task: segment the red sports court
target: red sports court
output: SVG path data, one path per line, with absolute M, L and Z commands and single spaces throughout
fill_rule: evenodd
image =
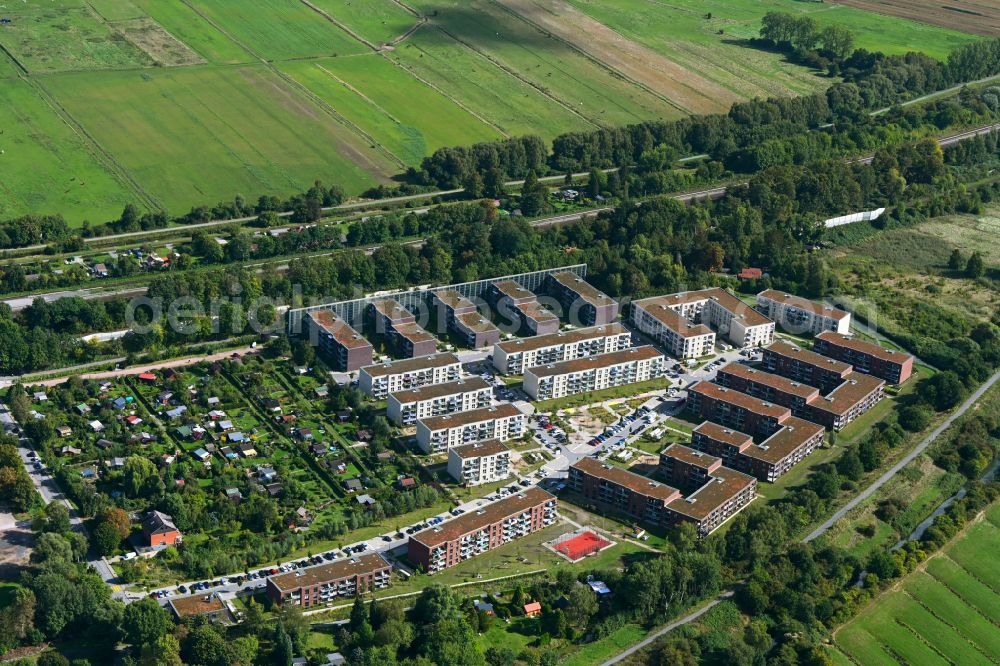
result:
M 586 531 L 576 536 L 560 542 L 554 546 L 554 549 L 564 555 L 572 561 L 576 561 L 591 554 L 595 553 L 613 543 L 603 538 L 591 531 Z

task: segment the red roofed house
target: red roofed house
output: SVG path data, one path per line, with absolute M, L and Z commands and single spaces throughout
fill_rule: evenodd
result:
M 740 279 L 744 279 L 746 280 L 753 279 L 760 279 L 762 276 L 762 269 L 748 267 L 741 270 L 741 272 L 736 276 Z
M 155 382 L 157 379 L 156 374 L 149 372 L 145 373 L 138 375 L 139 379 L 146 382 Z
M 526 617 L 535 617 L 541 614 L 542 610 L 540 603 L 536 601 L 533 601 L 523 606 Z
M 147 541 L 150 547 L 172 546 L 181 541 L 181 533 L 173 523 L 171 517 L 158 511 L 152 511 L 142 520 L 142 526 L 143 534 Z

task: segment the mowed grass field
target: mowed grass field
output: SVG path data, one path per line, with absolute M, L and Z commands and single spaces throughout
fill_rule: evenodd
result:
M 271 61 L 314 56 L 329 56 L 365 53 L 368 49 L 335 24 L 301 2 L 265 0 L 187 0 L 187 4 L 226 34 L 252 52 Z
M 391 0 L 311 0 L 312 4 L 336 19 L 340 23 L 366 40 L 375 44 L 388 44 L 398 39 L 415 27 L 419 21 L 419 17 L 408 11 L 401 5 Z
M 0 220 L 33 211 L 48 211 L 55 201 L 74 219 L 104 220 L 120 213 L 124 201 L 139 200 L 132 189 L 114 174 L 113 169 L 92 152 L 86 141 L 41 97 L 30 81 L 17 78 L 0 78 L 0 167 Z
M 44 84 L 101 145 L 107 148 L 147 193 L 168 209 L 176 210 L 241 194 L 249 199 L 264 194 L 280 195 L 306 189 L 316 179 L 339 183 L 348 191 L 357 192 L 395 173 L 399 167 L 390 159 L 366 145 L 359 138 L 265 66 L 245 66 L 218 68 L 176 68 L 159 70 L 68 74 L 46 78 Z
M 831 80 L 785 62 L 782 56 L 745 47 L 767 10 L 809 13 L 822 24 L 834 22 L 855 31 L 860 46 L 892 52 L 918 48 L 938 58 L 974 36 L 836 5 L 785 0 L 407 0 L 14 0 L 0 10 L 12 23 L 0 25 L 0 79 L 31 78 L 32 86 L 14 86 L 4 94 L 22 99 L 21 109 L 0 111 L 7 123 L 0 142 L 18 141 L 18 151 L 3 154 L 0 185 L 9 195 L 0 205 L 0 216 L 62 212 L 71 223 L 106 221 L 130 201 L 176 214 L 240 194 L 251 199 L 263 194 L 290 195 L 317 178 L 338 183 L 353 195 L 411 166 L 439 147 L 534 133 L 544 136 L 729 109 L 733 101 L 757 97 L 804 94 L 825 88 Z M 71 196 L 66 180 L 88 183 Z
M 282 69 L 363 130 L 376 138 L 407 165 L 417 165 L 424 156 L 443 146 L 501 139 L 501 133 L 430 86 L 409 75 L 407 71 L 376 54 L 361 57 L 285 62 Z
M 1000 504 L 987 511 L 984 519 L 968 528 L 965 534 L 927 562 L 925 566 L 907 577 L 835 634 L 834 641 L 842 656 L 862 665 L 928 664 L 994 664 L 1000 654 L 1000 571 L 996 564 L 995 557 L 1000 550 Z
M 943 3 L 938 0 L 840 0 L 844 4 L 864 10 L 920 21 L 943 27 L 977 34 L 988 37 L 994 37 L 1000 33 L 1000 4 L 993 0 L 965 0 L 953 3 Z

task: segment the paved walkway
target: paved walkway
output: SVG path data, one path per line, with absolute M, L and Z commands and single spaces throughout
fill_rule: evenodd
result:
M 952 414 L 940 425 L 926 437 L 908 454 L 863 491 L 835 513 L 806 537 L 802 541 L 809 542 L 822 535 L 849 512 L 868 499 L 883 485 L 902 469 L 920 455 L 948 428 L 977 402 L 982 395 L 1000 379 L 1000 370 L 985 382 Z
M 603 662 L 602 666 L 609 666 L 620 662 L 648 646 L 667 633 L 699 618 L 715 606 L 725 600 L 730 598 L 735 594 L 731 589 L 722 593 L 712 601 L 678 620 L 649 635 L 648 637 L 619 654 Z

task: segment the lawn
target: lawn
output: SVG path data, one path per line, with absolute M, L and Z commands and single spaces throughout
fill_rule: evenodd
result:
M 502 138 L 498 131 L 456 104 L 444 95 L 411 76 L 408 72 L 376 54 L 353 58 L 337 58 L 286 63 L 281 67 L 284 71 L 389 150 L 406 165 L 415 166 L 427 155 L 442 146 L 464 145 Z
M 117 216 L 127 201 L 141 201 L 140 196 L 121 179 L 116 177 L 114 169 L 97 157 L 96 152 L 86 139 L 72 129 L 55 110 L 47 103 L 30 82 L 20 79 L 8 79 L 0 88 L 0 150 L 0 171 L 4 174 L 0 181 L 0 219 L 31 213 L 41 214 L 61 212 L 71 224 L 78 224 L 87 219 L 98 222 Z
M 390 0 L 310 0 L 313 4 L 333 17 L 352 31 L 373 44 L 389 43 L 399 38 L 419 23 L 418 17 L 405 10 L 402 5 Z
M 304 190 L 317 178 L 342 185 L 347 191 L 356 192 L 393 173 L 397 167 L 297 91 L 263 66 L 175 68 L 145 71 L 65 74 L 46 78 L 45 85 L 58 96 L 72 115 L 168 210 L 178 214 L 190 206 L 232 198 L 238 192 L 252 198 L 262 194 L 285 195 Z
M 252 52 L 270 60 L 285 60 L 295 58 L 357 54 L 367 52 L 368 48 L 319 13 L 309 8 L 305 3 L 270 0 L 189 0 L 188 4 L 238 43 Z
M 889 663 L 882 657 L 886 653 L 896 654 L 910 663 L 931 664 L 944 663 L 989 664 L 1000 651 L 1000 627 L 996 624 L 1000 599 L 994 590 L 1000 583 L 1000 576 L 993 560 L 1000 543 L 1000 529 L 988 520 L 980 520 L 929 561 L 925 567 L 909 575 L 836 633 L 834 637 L 837 646 L 859 663 Z

